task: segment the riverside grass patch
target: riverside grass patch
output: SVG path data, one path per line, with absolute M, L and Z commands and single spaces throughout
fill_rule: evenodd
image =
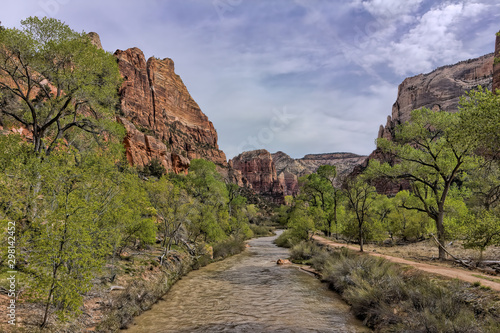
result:
M 405 267 L 389 262 L 382 258 L 360 255 L 346 249 L 326 250 L 310 242 L 302 242 L 291 248 L 291 260 L 308 264 L 321 273 L 323 281 L 327 282 L 333 290 L 339 292 L 346 302 L 351 305 L 353 313 L 363 321 L 365 325 L 379 332 L 459 332 L 463 333 L 482 332 L 500 332 L 500 299 L 496 293 L 482 289 L 478 286 L 455 280 L 438 279 L 409 267 Z

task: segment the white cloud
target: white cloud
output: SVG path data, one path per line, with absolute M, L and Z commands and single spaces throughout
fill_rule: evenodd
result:
M 376 18 L 399 20 L 407 20 L 409 15 L 414 13 L 419 7 L 424 0 L 408 0 L 404 1 L 398 0 L 368 0 L 364 1 L 358 2 L 358 6 L 362 7 L 372 15 Z
M 464 51 L 462 46 L 462 42 L 456 34 L 454 29 L 457 25 L 466 24 L 466 20 L 472 20 L 486 9 L 487 5 L 476 3 L 448 3 L 434 8 L 423 14 L 417 25 L 411 29 L 408 33 L 402 36 L 399 41 L 390 43 L 388 47 L 382 48 L 384 55 L 389 59 L 389 65 L 397 74 L 404 75 L 411 73 L 415 73 L 432 70 L 438 64 L 443 64 L 452 63 L 458 60 L 466 59 L 472 55 Z

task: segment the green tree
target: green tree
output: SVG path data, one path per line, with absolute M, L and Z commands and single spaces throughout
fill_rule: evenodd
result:
M 418 204 L 419 200 L 408 191 L 404 190 L 397 193 L 395 197 L 390 199 L 390 204 L 392 208 L 387 216 L 386 223 L 386 229 L 389 233 L 391 240 L 395 236 L 405 241 L 419 239 L 428 233 L 429 223 L 429 217 L 425 213 L 414 210 L 405 209 L 404 207 L 410 207 Z
M 446 254 L 444 249 L 445 239 L 445 227 L 444 222 L 446 202 L 452 183 L 457 180 L 464 171 L 477 167 L 478 162 L 474 152 L 478 145 L 478 138 L 461 135 L 458 131 L 460 124 L 460 115 L 456 113 L 437 112 L 427 109 L 420 109 L 412 112 L 410 121 L 398 127 L 395 141 L 390 141 L 382 138 L 378 140 L 377 144 L 384 152 L 391 153 L 398 163 L 391 167 L 387 163 L 381 166 L 377 161 L 372 161 L 369 172 L 392 177 L 396 179 L 406 179 L 410 181 L 413 195 L 419 199 L 418 204 L 409 206 L 405 205 L 404 208 L 424 212 L 435 221 L 439 243 L 439 258 L 444 259 Z
M 25 250 L 25 260 L 28 264 L 24 269 L 35 277 L 32 294 L 44 299 L 45 307 L 41 328 L 46 326 L 52 304 L 56 308 L 57 313 L 63 317 L 67 314 L 76 314 L 83 301 L 82 295 L 89 290 L 94 273 L 100 270 L 106 256 L 110 251 L 110 245 L 105 233 L 100 226 L 100 220 L 107 204 L 107 198 L 97 189 L 101 184 L 96 182 L 94 170 L 86 165 L 82 167 L 76 162 L 79 154 L 71 149 L 58 149 L 50 156 L 38 161 L 37 176 L 37 186 L 40 185 L 37 198 L 40 203 L 35 215 L 29 220 L 29 225 L 23 234 L 22 243 Z
M 318 207 L 321 211 L 315 211 L 317 225 L 324 231 L 326 235 L 331 236 L 332 224 L 335 224 L 336 228 L 336 234 L 338 237 L 338 216 L 337 212 L 341 197 L 342 190 L 336 185 L 336 166 L 324 165 L 319 167 L 316 172 L 301 179 L 301 190 L 302 196 L 306 198 L 313 207 Z
M 0 74 L 4 79 L 0 80 L 0 94 L 11 98 L 4 99 L 4 103 L 17 105 L 13 108 L 8 105 L 2 108 L 2 113 L 29 130 L 33 138 L 35 152 L 39 153 L 43 151 L 48 154 L 53 151 L 59 141 L 76 128 L 95 135 L 101 134 L 103 129 L 116 128 L 114 117 L 117 100 L 117 90 L 121 80 L 116 61 L 112 55 L 95 47 L 85 33 L 76 33 L 58 19 L 31 17 L 21 22 L 22 29 L 11 28 L 0 30 Z
M 231 228 L 230 223 L 230 217 L 228 211 L 228 192 L 226 186 L 216 168 L 215 163 L 200 159 L 195 159 L 191 161 L 188 175 L 187 175 L 185 183 L 187 192 L 192 196 L 195 201 L 191 209 L 192 213 L 188 227 L 189 234 L 192 241 L 196 242 L 201 235 L 206 242 L 215 242 L 224 238 Z
M 460 124 L 459 122 L 458 134 L 463 137 L 476 141 L 480 149 L 480 153 L 485 156 L 496 159 L 500 158 L 500 126 L 500 95 L 483 88 L 480 86 L 477 90 L 472 90 L 462 97 L 460 101 L 459 111 Z
M 345 194 L 347 198 L 349 210 L 354 214 L 357 224 L 358 238 L 360 246 L 360 252 L 363 252 L 363 244 L 368 226 L 366 225 L 372 220 L 372 212 L 371 210 L 377 195 L 375 188 L 365 181 L 361 179 L 350 179 L 346 181 Z
M 500 245 L 500 219 L 497 214 L 487 210 L 483 210 L 470 217 L 473 221 L 467 231 L 464 246 L 466 248 L 478 249 L 480 252 L 479 261 L 482 260 L 484 250 L 491 245 Z
M 328 225 L 328 236 L 331 236 L 332 221 L 335 225 L 335 232 L 337 240 L 338 238 L 338 209 L 341 204 L 342 200 L 342 190 L 336 182 L 340 183 L 338 180 L 336 167 L 329 165 L 323 165 L 318 168 L 317 173 L 323 181 L 329 182 L 328 191 L 328 201 L 326 216 L 327 221 Z
M 174 239 L 183 231 L 183 227 L 187 220 L 191 210 L 192 201 L 185 190 L 169 181 L 164 177 L 156 181 L 151 181 L 146 184 L 147 190 L 151 204 L 155 208 L 157 217 L 159 221 L 159 227 L 163 238 L 162 243 L 164 250 L 163 254 L 161 258 L 161 262 L 171 249 Z

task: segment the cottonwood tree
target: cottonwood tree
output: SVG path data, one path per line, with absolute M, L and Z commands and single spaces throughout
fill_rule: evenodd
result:
M 413 203 L 403 202 L 402 208 L 420 211 L 425 213 L 434 220 L 439 243 L 439 258 L 444 259 L 446 254 L 444 246 L 445 242 L 445 230 L 444 219 L 446 211 L 446 203 L 452 183 L 458 179 L 462 173 L 478 166 L 478 157 L 473 153 L 478 146 L 477 137 L 463 135 L 460 131 L 460 115 L 456 113 L 436 112 L 425 108 L 411 112 L 411 121 L 401 125 L 397 128 L 395 140 L 378 139 L 377 146 L 385 152 L 391 154 L 398 163 L 391 167 L 388 163 L 381 165 L 376 161 L 371 161 L 369 173 L 392 177 L 399 180 L 406 179 L 410 181 L 412 194 L 419 200 Z
M 337 187 L 336 180 L 337 174 L 335 166 L 328 165 L 324 165 L 319 167 L 316 172 L 301 179 L 301 189 L 303 196 L 307 198 L 309 202 L 312 206 L 320 209 L 319 211 L 316 209 L 317 220 L 321 220 L 325 226 L 323 228 L 327 236 L 331 236 L 332 223 L 336 225 L 336 235 L 338 236 L 337 228 L 338 224 L 338 220 L 337 213 L 340 201 L 342 190 Z
M 367 224 L 372 220 L 371 211 L 377 195 L 376 189 L 363 179 L 357 179 L 355 178 L 346 180 L 345 185 L 345 193 L 348 203 L 348 209 L 352 211 L 355 217 L 357 224 L 358 237 L 360 248 L 360 252 L 363 252 L 363 248 Z
M 1 113 L 14 124 L 25 127 L 32 135 L 34 151 L 38 153 L 43 151 L 47 154 L 54 150 L 59 140 L 64 138 L 67 133 L 76 128 L 95 135 L 102 133 L 102 129 L 112 127 L 117 99 L 117 89 L 121 81 L 117 63 L 111 54 L 95 47 L 85 33 L 77 33 L 61 21 L 51 18 L 31 17 L 21 22 L 21 29 L 13 28 L 0 29 L 0 97 Z
M 146 183 L 146 187 L 150 202 L 155 209 L 159 224 L 158 227 L 163 238 L 162 242 L 162 246 L 164 250 L 161 259 L 161 263 L 170 250 L 175 239 L 182 231 L 189 216 L 192 203 L 192 199 L 188 195 L 186 191 L 179 186 L 162 177 L 158 180 L 152 180 Z

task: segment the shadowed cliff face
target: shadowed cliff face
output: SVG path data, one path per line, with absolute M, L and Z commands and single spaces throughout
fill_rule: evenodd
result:
M 175 74 L 173 61 L 169 58 L 161 60 L 151 57 L 147 62 L 142 51 L 136 47 L 123 51 L 119 50 L 115 52 L 121 74 L 124 80 L 120 90 L 121 116 L 118 121 L 126 126 L 127 134 L 124 142 L 127 152 L 127 160 L 134 165 L 143 166 L 156 158 L 168 171 L 185 172 L 191 159 L 200 158 L 207 159 L 223 167 L 227 166 L 225 154 L 218 148 L 217 139 L 217 134 L 213 125 L 192 98 L 179 76 Z
M 470 90 L 476 88 L 480 85 L 492 90 L 493 72 L 493 54 L 489 54 L 481 57 L 457 63 L 453 65 L 441 67 L 428 74 L 422 74 L 405 79 L 399 86 L 397 99 L 392 108 L 392 115 L 388 117 L 387 124 L 385 126 L 380 126 L 378 137 L 393 140 L 396 126 L 410 120 L 410 115 L 411 111 L 419 108 L 426 107 L 432 110 L 454 112 L 458 111 L 458 105 L 460 97 Z

